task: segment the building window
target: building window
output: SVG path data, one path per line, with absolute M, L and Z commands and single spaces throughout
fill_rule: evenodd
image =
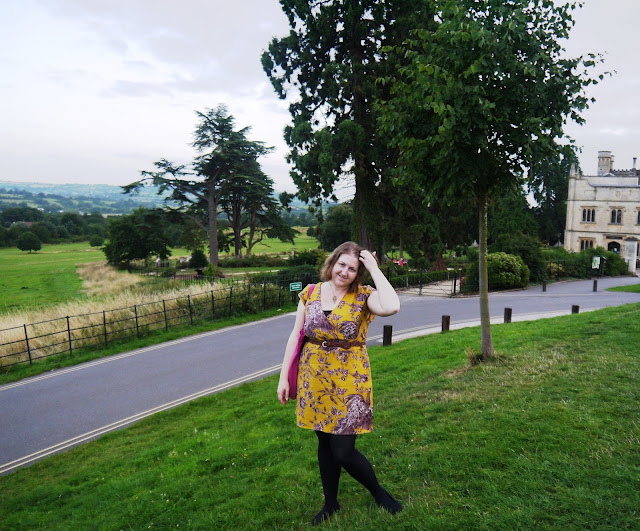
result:
M 582 250 L 586 249 L 593 248 L 596 242 L 592 239 L 580 239 L 580 249 Z
M 640 225 L 640 211 L 638 211 L 637 218 L 637 224 Z
M 611 224 L 621 224 L 622 222 L 622 211 L 619 209 L 613 209 L 611 212 Z
M 585 222 L 591 223 L 595 223 L 595 209 L 590 209 L 586 208 L 588 209 L 583 209 L 582 214 L 582 221 Z

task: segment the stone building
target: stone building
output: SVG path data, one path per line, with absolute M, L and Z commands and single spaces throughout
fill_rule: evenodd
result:
M 578 174 L 573 167 L 569 179 L 566 224 L 564 244 L 565 249 L 576 252 L 586 248 L 601 247 L 619 253 L 628 262 L 631 273 L 640 267 L 640 252 L 638 243 L 640 239 L 640 171 L 636 169 L 636 158 L 633 159 L 633 168 L 629 170 L 613 170 L 614 157 L 610 151 L 598 151 L 598 176 L 585 176 Z

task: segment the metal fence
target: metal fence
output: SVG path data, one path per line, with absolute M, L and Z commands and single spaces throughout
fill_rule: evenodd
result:
M 315 280 L 308 274 L 303 278 L 274 281 L 265 280 L 261 283 L 249 280 L 232 280 L 225 286 L 188 296 L 139 304 L 132 306 L 79 315 L 62 317 L 0 330 L 0 368 L 23 363 L 32 363 L 36 360 L 62 354 L 74 355 L 78 350 L 105 348 L 114 343 L 142 337 L 156 331 L 225 318 L 233 315 L 255 313 L 269 308 L 280 307 L 286 302 L 296 303 L 298 293 L 290 290 L 290 283 L 297 281 L 304 285 Z M 417 271 L 398 272 L 389 269 L 383 270 L 395 288 L 418 286 L 421 292 L 424 285 L 452 279 L 450 293 L 455 294 L 456 281 L 460 272 L 448 271 L 433 272 Z M 208 280 L 196 275 L 184 281 L 208 284 Z

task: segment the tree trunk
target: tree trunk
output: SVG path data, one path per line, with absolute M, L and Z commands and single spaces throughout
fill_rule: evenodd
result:
M 207 198 L 209 223 L 209 245 L 210 249 L 209 260 L 213 266 L 218 266 L 218 246 L 217 223 L 217 201 L 214 192 L 214 184 L 208 186 L 209 197 Z
M 483 361 L 489 359 L 493 354 L 493 350 L 490 319 L 488 284 L 487 257 L 487 204 L 488 202 L 487 191 L 482 191 L 479 196 L 479 251 L 478 255 L 479 265 L 479 293 L 480 309 L 481 331 L 481 352 Z

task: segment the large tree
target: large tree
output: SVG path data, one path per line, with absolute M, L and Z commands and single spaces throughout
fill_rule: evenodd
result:
M 159 209 L 151 209 L 139 208 L 129 215 L 110 218 L 108 225 L 108 240 L 102 249 L 109 264 L 116 265 L 126 264 L 134 260 L 145 260 L 154 254 L 164 260 L 171 254 L 169 248 L 169 240 L 165 230 L 168 223 L 165 213 Z
M 352 223 L 356 239 L 365 246 L 379 245 L 382 233 L 379 215 L 386 205 L 378 192 L 378 184 L 384 180 L 396 154 L 388 150 L 385 139 L 377 131 L 374 101 L 387 97 L 387 88 L 376 82 L 378 78 L 388 75 L 392 63 L 383 47 L 401 43 L 414 27 L 427 27 L 434 19 L 424 0 L 280 0 L 282 7 L 289 20 L 291 29 L 288 36 L 272 40 L 262 59 L 263 67 L 279 96 L 284 99 L 292 88 L 294 93 L 290 107 L 292 124 L 285 129 L 285 140 L 291 148 L 288 160 L 293 163 L 292 177 L 299 190 L 299 197 L 320 207 L 322 199 L 330 198 L 335 201 L 335 190 L 340 178 L 352 178 L 355 190 Z
M 556 153 L 559 149 L 556 139 L 563 137 L 563 127 L 568 118 L 582 123 L 581 113 L 588 105 L 586 87 L 596 81 L 587 74 L 595 62 L 594 56 L 565 58 L 561 40 L 568 38 L 573 22 L 571 14 L 574 4 L 556 6 L 551 0 L 432 0 L 438 16 L 436 28 L 416 30 L 403 46 L 395 50 L 410 62 L 399 67 L 396 75 L 381 81 L 391 85 L 393 99 L 381 105 L 383 129 L 393 137 L 391 146 L 400 150 L 401 160 L 397 180 L 418 179 L 433 197 L 443 201 L 453 197 L 475 203 L 479 213 L 479 272 L 482 357 L 486 359 L 493 354 L 489 309 L 487 273 L 487 207 L 489 199 L 522 184 L 525 168 Z
M 159 187 L 159 194 L 170 192 L 166 199 L 169 208 L 179 212 L 191 219 L 208 234 L 210 254 L 209 259 L 214 266 L 218 263 L 218 217 L 220 203 L 235 179 L 245 175 L 255 175 L 260 169 L 258 158 L 272 150 L 262 142 L 248 140 L 249 126 L 236 131 L 234 118 L 228 112 L 225 106 L 219 104 L 217 108 L 197 113 L 200 120 L 195 131 L 193 145 L 198 153 L 192 164 L 192 170 L 187 170 L 185 165 L 177 165 L 164 159 L 155 163 L 157 171 L 142 171 L 142 179 L 123 187 L 126 193 L 132 192 L 149 183 Z
M 535 208 L 535 216 L 538 222 L 540 238 L 550 245 L 555 245 L 563 240 L 566 221 L 566 210 L 570 169 L 572 165 L 579 169 L 579 162 L 574 146 L 565 144 L 559 152 L 543 160 L 534 163 L 531 169 L 530 189 L 537 204 Z
M 226 192 L 220 203 L 221 209 L 226 215 L 234 235 L 234 248 L 236 257 L 241 257 L 243 245 L 246 249 L 246 254 L 250 255 L 254 246 L 266 237 L 276 237 L 284 241 L 293 242 L 296 232 L 284 222 L 281 216 L 281 210 L 286 208 L 275 199 L 272 181 L 260 169 L 253 173 L 238 176 L 230 182 Z

